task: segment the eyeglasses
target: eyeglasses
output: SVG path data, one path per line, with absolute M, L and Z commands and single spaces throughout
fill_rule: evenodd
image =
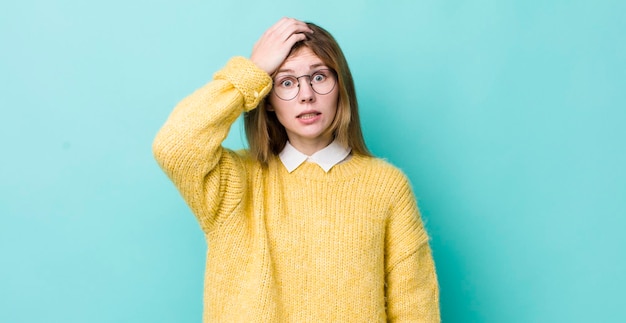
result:
M 300 83 L 299 79 L 305 77 L 309 78 L 309 83 L 314 92 L 321 95 L 325 95 L 331 92 L 334 88 L 336 84 L 336 76 L 334 71 L 330 69 L 320 69 L 309 75 L 294 76 L 290 75 L 282 75 L 275 79 L 273 90 L 277 97 L 283 100 L 288 101 L 293 99 L 298 95 L 300 88 Z

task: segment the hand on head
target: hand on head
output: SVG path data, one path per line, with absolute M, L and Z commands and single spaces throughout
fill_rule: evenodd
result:
M 265 32 L 254 45 L 250 59 L 260 68 L 271 74 L 281 65 L 286 58 L 294 44 L 307 38 L 305 33 L 310 33 L 314 32 L 304 22 L 291 18 L 282 18 Z

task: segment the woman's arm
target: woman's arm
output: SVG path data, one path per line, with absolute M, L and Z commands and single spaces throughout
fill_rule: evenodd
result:
M 214 80 L 196 91 L 178 104 L 154 139 L 153 146 L 154 156 L 161 167 L 177 187 L 182 196 L 198 218 L 203 229 L 208 232 L 222 213 L 227 215 L 239 202 L 244 190 L 245 172 L 238 156 L 232 152 L 221 147 L 222 142 L 226 137 L 232 124 L 242 112 L 252 109 L 257 106 L 259 102 L 271 90 L 271 79 L 267 73 L 260 69 L 252 62 L 242 57 L 235 57 L 229 61 L 225 67 L 215 75 Z
M 385 267 L 386 273 L 386 285 L 387 317 L 389 322 L 440 322 L 439 293 L 437 278 L 433 259 L 428 241 L 428 236 L 420 217 L 418 207 L 408 181 L 405 176 L 401 175 L 394 199 L 391 205 L 391 210 L 387 230 Z
M 312 32 L 305 23 L 291 18 L 283 18 L 267 30 L 256 43 L 253 49 L 250 60 L 240 57 L 233 58 L 224 68 L 215 75 L 214 80 L 198 90 L 178 104 L 154 140 L 153 151 L 156 159 L 162 168 L 174 183 L 200 222 L 201 226 L 205 232 L 210 231 L 218 220 L 231 213 L 234 208 L 238 206 L 245 190 L 245 172 L 238 156 L 231 151 L 222 148 L 221 144 L 226 137 L 232 124 L 241 113 L 255 108 L 271 89 L 272 81 L 269 76 L 284 60 L 295 43 L 306 38 L 304 33 Z

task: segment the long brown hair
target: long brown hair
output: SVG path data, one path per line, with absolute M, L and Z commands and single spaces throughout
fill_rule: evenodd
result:
M 297 43 L 291 49 L 289 56 L 302 47 L 307 47 L 321 59 L 323 63 L 336 72 L 339 92 L 337 111 L 334 119 L 327 131 L 332 132 L 335 139 L 341 144 L 352 148 L 352 153 L 371 156 L 365 144 L 361 129 L 356 94 L 353 79 L 344 55 L 334 37 L 327 30 L 307 21 L 307 25 L 315 32 L 307 35 L 307 39 Z M 272 155 L 278 155 L 285 146 L 288 139 L 285 128 L 280 123 L 275 114 L 267 109 L 268 104 L 267 97 L 260 102 L 258 107 L 244 114 L 244 125 L 251 155 L 265 165 Z

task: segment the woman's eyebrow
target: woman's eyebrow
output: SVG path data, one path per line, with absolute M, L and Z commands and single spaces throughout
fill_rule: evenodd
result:
M 296 72 L 292 69 L 281 69 L 276 71 L 276 74 L 283 73 L 294 73 Z M 317 63 L 309 66 L 310 69 L 314 69 L 320 67 L 327 67 L 326 64 L 322 63 Z
M 275 72 L 278 74 L 279 73 L 294 73 L 294 70 L 288 69 L 281 69 Z

